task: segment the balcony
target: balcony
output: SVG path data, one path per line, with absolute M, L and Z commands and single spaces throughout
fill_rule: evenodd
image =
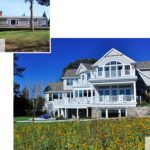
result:
M 61 107 L 65 106 L 69 106 L 73 105 L 80 106 L 90 106 L 88 107 L 95 105 L 111 105 L 111 104 L 113 105 L 124 104 L 128 103 L 129 104 L 133 102 L 135 103 L 134 99 L 134 95 L 120 95 L 116 96 L 103 96 L 95 97 L 95 96 L 91 98 L 91 97 L 74 98 L 67 98 L 63 99 L 59 100 L 61 99 L 54 100 L 54 106 L 63 106 Z

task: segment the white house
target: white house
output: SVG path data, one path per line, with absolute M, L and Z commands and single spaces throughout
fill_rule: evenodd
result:
M 28 16 L 3 16 L 2 11 L 0 11 L 0 28 L 5 28 L 3 27 L 11 28 L 15 27 L 16 28 L 30 27 L 31 18 Z M 48 27 L 48 19 L 45 17 L 34 16 L 33 20 L 34 22 L 34 26 L 37 27 Z
M 51 83 L 46 87 L 44 91 L 46 100 L 45 107 L 46 110 L 53 113 L 58 116 L 62 115 L 65 118 L 71 118 L 73 115 L 77 117 L 93 117 L 91 118 L 100 117 L 106 118 L 111 117 L 123 117 L 127 116 L 127 109 L 133 107 L 137 107 L 137 90 L 140 97 L 144 91 L 150 90 L 150 62 L 144 62 L 138 63 L 123 54 L 114 48 L 113 48 L 110 50 L 94 64 L 89 64 L 81 63 L 77 69 L 71 69 L 67 70 L 62 78 L 62 82 Z

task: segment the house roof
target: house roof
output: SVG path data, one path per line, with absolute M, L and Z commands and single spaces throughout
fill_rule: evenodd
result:
M 78 75 L 76 73 L 77 69 L 67 69 L 63 76 L 64 77 L 78 77 Z
M 88 70 L 92 70 L 92 64 L 88 63 L 82 63 Z
M 53 91 L 63 91 L 63 82 L 53 82 L 49 83 L 49 84 L 44 90 L 44 92 Z
M 0 16 L 0 20 L 2 17 L 2 19 L 6 19 L 4 18 L 9 19 L 9 18 L 12 19 L 19 19 L 17 18 L 22 19 L 30 19 L 32 17 L 26 16 Z M 32 18 L 37 19 L 47 19 L 47 18 L 40 16 L 42 17 L 38 16 L 35 16 Z
M 146 61 L 148 62 L 140 62 L 136 63 L 136 69 L 150 69 L 150 61 Z

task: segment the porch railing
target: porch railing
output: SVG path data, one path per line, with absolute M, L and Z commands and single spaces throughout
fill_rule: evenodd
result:
M 91 98 L 91 97 L 74 98 L 70 98 L 58 99 L 54 99 L 54 105 L 76 105 L 91 104 L 103 104 L 103 103 L 107 104 L 111 103 L 110 104 L 114 103 L 113 104 L 130 102 L 134 101 L 134 95 L 119 95 L 117 96 L 103 96 L 95 97 L 95 96 Z

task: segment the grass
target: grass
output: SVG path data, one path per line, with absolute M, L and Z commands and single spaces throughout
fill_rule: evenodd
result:
M 15 116 L 14 121 L 26 121 L 30 119 L 31 118 L 33 117 L 29 117 L 27 116 L 25 117 L 16 117 Z
M 11 52 L 32 52 L 36 51 L 47 52 L 49 51 L 49 31 L 47 30 L 36 30 L 33 32 L 32 32 L 28 30 L 23 30 L 19 31 L 1 31 L 0 34 L 0 39 L 5 39 L 6 41 L 6 51 Z
M 99 149 L 103 150 L 108 149 L 106 150 L 126 149 L 139 150 L 144 149 L 144 145 L 145 137 L 150 135 L 150 118 L 134 118 L 130 119 L 124 119 L 98 120 L 82 122 L 71 122 L 51 123 L 47 123 L 19 124 L 15 123 L 14 128 L 14 149 L 26 149 L 30 150 L 45 149 L 51 149 L 55 150 L 64 149 L 92 150 L 96 150 Z

